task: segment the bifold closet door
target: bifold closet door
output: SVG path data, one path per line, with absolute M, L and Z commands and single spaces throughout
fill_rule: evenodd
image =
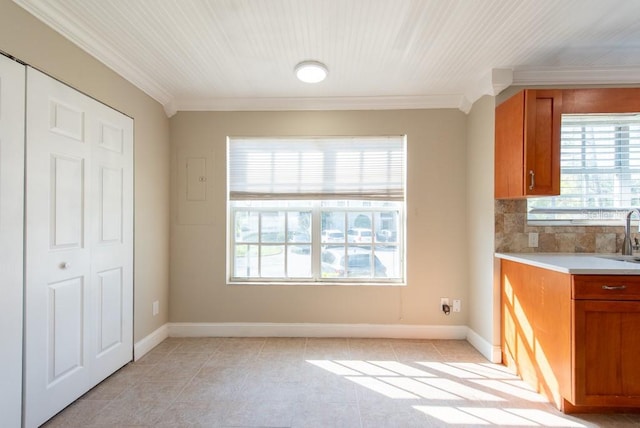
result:
M 23 313 L 23 206 L 24 184 L 24 126 L 25 104 L 25 66 L 0 55 L 0 416 L 0 425 L 10 428 L 19 427 L 21 423 L 22 381 L 22 335 Z
M 32 68 L 27 68 L 26 163 L 25 316 L 25 426 L 38 426 L 132 359 L 133 275 L 133 124 L 131 119 Z

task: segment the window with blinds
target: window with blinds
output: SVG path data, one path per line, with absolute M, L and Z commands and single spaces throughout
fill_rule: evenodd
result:
M 640 206 L 640 114 L 607 114 L 563 115 L 561 128 L 561 196 L 528 199 L 528 221 L 556 221 L 580 223 L 605 224 L 614 221 L 618 222 L 630 208 Z
M 228 138 L 228 168 L 229 248 L 229 283 L 297 283 L 400 284 L 404 282 L 404 246 L 405 136 L 385 136 L 381 137 L 248 138 Z

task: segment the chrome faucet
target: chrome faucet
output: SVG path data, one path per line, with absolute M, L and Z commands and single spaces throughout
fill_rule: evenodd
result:
M 634 208 L 629 211 L 626 216 L 625 233 L 622 249 L 622 255 L 632 255 L 633 251 L 633 246 L 631 240 L 631 235 L 630 231 L 631 225 L 631 217 L 635 211 L 640 217 L 640 208 Z

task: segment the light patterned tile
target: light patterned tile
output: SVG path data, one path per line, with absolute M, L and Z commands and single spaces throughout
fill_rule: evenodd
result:
M 242 367 L 250 365 L 257 359 L 258 353 L 239 351 L 226 349 L 228 350 L 219 350 L 211 354 L 210 358 L 204 363 L 203 367 Z
M 305 338 L 296 338 L 276 337 L 274 338 L 266 338 L 261 350 L 261 354 L 278 353 L 295 353 L 304 352 L 305 347 L 307 339 Z
M 484 425 L 496 425 L 492 420 L 496 415 L 522 422 L 519 418 L 530 418 L 533 426 L 545 426 L 545 417 L 556 426 L 583 428 L 640 426 L 640 414 L 618 414 L 563 415 L 551 405 L 523 394 L 517 380 L 503 366 L 490 364 L 467 341 L 453 340 L 321 339 L 197 338 L 171 340 L 150 353 L 153 357 L 142 363 L 128 364 L 47 423 L 46 427 L 124 426 L 210 427 L 348 427 L 363 428 L 448 426 L 452 413 L 462 417 L 466 412 Z M 180 347 L 191 352 L 179 352 Z
M 201 427 L 214 428 L 223 426 L 224 418 L 229 409 L 229 403 L 225 401 L 220 400 L 203 403 L 204 402 L 177 402 L 171 405 L 161 416 L 158 421 L 154 426 L 175 428 L 184 427 Z
M 225 339 L 219 338 L 201 338 L 201 340 L 195 340 L 193 339 L 184 341 L 176 347 L 173 351 L 173 353 L 200 353 L 211 354 L 220 348 L 223 343 L 224 343 Z
M 432 341 L 424 342 L 400 341 L 392 344 L 394 350 L 398 360 L 401 361 L 414 361 L 419 360 L 434 361 L 438 361 L 442 358 L 440 353 Z
M 314 338 L 308 338 L 306 344 L 304 355 L 305 359 L 346 359 L 350 357 L 349 346 L 348 339 L 336 339 Z
M 349 339 L 349 354 L 351 359 L 361 359 L 365 360 L 372 359 L 395 360 L 397 359 L 391 341 L 382 339 Z
M 116 398 L 115 400 L 157 402 L 172 402 L 181 392 L 185 387 L 184 383 L 180 382 L 144 382 L 133 386 L 125 391 Z
M 154 425 L 169 406 L 169 403 L 161 402 L 128 401 L 124 400 L 122 401 L 115 401 L 87 421 L 87 426 L 102 426 L 106 425 L 113 426 L 150 426 Z
M 178 349 L 171 353 L 166 355 L 159 363 L 184 363 L 188 364 L 191 363 L 195 365 L 202 364 L 206 363 L 211 357 L 213 353 L 203 352 L 182 352 Z
M 293 416 L 292 424 L 292 428 L 352 428 L 360 426 L 360 413 L 357 403 L 334 403 L 328 404 L 324 402 L 307 402 L 297 406 Z
M 248 401 L 239 401 L 241 402 L 229 403 L 229 412 L 225 415 L 223 423 L 228 426 L 251 427 L 290 427 L 292 424 L 293 417 L 299 405 L 293 402 Z
M 43 425 L 43 428 L 81 427 L 86 425 L 90 419 L 94 417 L 102 410 L 112 402 L 108 400 L 81 400 L 76 401 L 69 406 L 56 416 Z
M 126 390 L 132 387 L 132 385 L 129 385 L 121 381 L 115 381 L 107 379 L 93 388 L 83 395 L 80 399 L 85 400 L 112 400 L 116 398 Z
M 191 403 L 204 404 L 218 401 L 235 399 L 241 388 L 241 384 L 233 382 L 222 383 L 215 383 L 192 380 L 184 388 L 176 398 L 174 402 L 185 403 Z
M 147 379 L 150 381 L 188 381 L 196 375 L 204 363 L 199 361 L 181 361 L 177 362 L 173 362 L 159 363 L 150 368 L 149 372 L 147 374 Z

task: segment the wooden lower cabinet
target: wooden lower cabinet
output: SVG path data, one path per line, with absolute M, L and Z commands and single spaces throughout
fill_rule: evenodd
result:
M 620 409 L 640 408 L 640 276 L 596 275 L 570 275 L 507 260 L 501 260 L 501 323 L 503 363 L 517 371 L 522 378 L 546 396 L 560 409 L 568 413 L 593 410 L 602 411 Z
M 592 406 L 631 406 L 640 405 L 640 301 L 576 300 L 574 312 L 575 326 L 574 338 L 575 346 L 575 398 L 576 404 Z

